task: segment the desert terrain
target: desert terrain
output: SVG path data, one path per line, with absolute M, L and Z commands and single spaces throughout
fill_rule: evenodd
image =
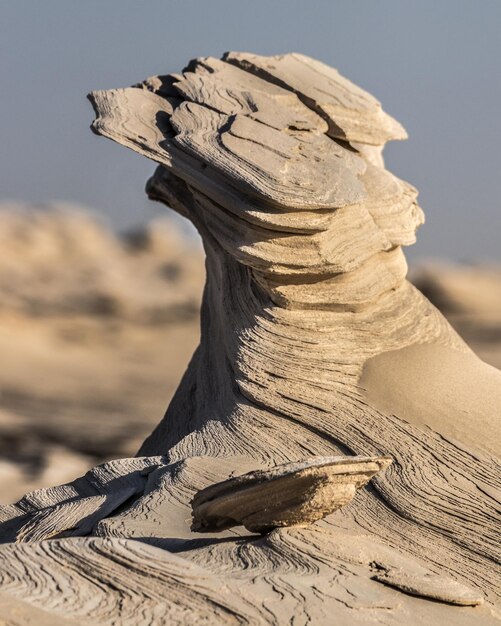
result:
M 127 234 L 115 234 L 98 216 L 74 209 L 56 207 L 45 209 L 5 205 L 0 209 L 0 354 L 0 502 L 9 503 L 33 488 L 67 482 L 103 460 L 134 455 L 142 442 L 160 420 L 199 340 L 199 308 L 205 275 L 203 253 L 197 237 L 181 232 L 179 225 L 167 216 Z M 473 349 L 486 362 L 501 368 L 501 267 L 494 264 L 474 266 L 432 261 L 411 265 L 410 280 L 438 307 Z
M 188 218 L 203 237 L 206 277 L 196 236 L 183 237 L 172 222 L 161 220 L 119 235 L 82 213 L 59 208 L 4 210 L 0 233 L 5 262 L 1 269 L 4 368 L 0 379 L 6 504 L 27 491 L 16 503 L 2 506 L 2 615 L 27 625 L 41 609 L 47 624 L 54 614 L 67 622 L 104 623 L 331 623 L 333 607 L 339 623 L 445 623 L 496 623 L 499 592 L 497 495 L 501 372 L 478 358 L 471 348 L 493 361 L 493 345 L 498 335 L 498 270 L 425 264 L 414 268 L 412 285 L 403 248 L 413 244 L 424 219 L 416 188 L 387 170 L 381 153 L 387 141 L 406 139 L 407 132 L 374 98 L 325 64 L 297 53 L 268 57 L 231 51 L 222 56 L 192 59 L 181 74 L 153 76 L 129 88 L 93 91 L 88 96 L 96 115 L 92 130 L 158 163 L 146 186 L 147 195 Z
M 125 236 L 116 236 L 98 218 L 73 210 L 58 209 L 38 210 L 6 206 L 0 212 L 0 295 L 0 498 L 3 504 L 17 498 L 31 488 L 64 482 L 85 472 L 88 468 L 106 459 L 133 455 L 163 413 L 198 341 L 198 312 L 204 277 L 203 257 L 199 241 L 187 239 L 170 219 L 160 220 Z

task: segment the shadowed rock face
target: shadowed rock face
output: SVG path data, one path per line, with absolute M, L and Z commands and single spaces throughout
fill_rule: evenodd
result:
M 70 485 L 29 495 L 3 512 L 5 533 L 23 540 L 91 534 L 103 538 L 82 543 L 90 559 L 97 548 L 109 558 L 138 560 L 132 537 L 181 554 L 221 579 L 242 602 L 228 614 L 238 623 L 286 623 L 293 617 L 306 623 L 358 623 L 368 618 L 385 623 L 493 622 L 492 606 L 460 609 L 411 597 L 422 596 L 447 603 L 478 605 L 484 596 L 495 602 L 499 592 L 496 564 L 498 537 L 496 498 L 500 470 L 493 457 L 497 404 L 485 403 L 486 416 L 474 412 L 474 395 L 455 394 L 454 386 L 465 382 L 444 372 L 429 393 L 406 393 L 427 366 L 426 358 L 413 367 L 416 346 L 424 345 L 435 366 L 443 351 L 455 356 L 446 362 L 455 372 L 467 363 L 472 385 L 501 386 L 501 373 L 485 369 L 436 309 L 407 280 L 402 246 L 411 244 L 423 219 L 414 188 L 386 171 L 380 154 L 386 140 L 405 138 L 405 133 L 375 99 L 321 63 L 297 54 L 269 58 L 230 52 L 222 60 L 207 58 L 192 60 L 182 74 L 150 78 L 132 88 L 90 94 L 97 116 L 92 128 L 160 164 L 147 187 L 148 194 L 192 220 L 201 235 L 206 253 L 207 278 L 201 312 L 201 341 L 164 419 L 140 449 L 140 459 L 125 459 L 97 469 Z M 190 503 L 196 493 L 233 476 L 311 457 L 340 455 L 391 456 L 393 463 L 341 513 L 305 529 L 281 529 L 256 542 L 241 529 L 224 531 L 218 540 L 194 535 L 189 526 Z M 117 565 L 117 575 L 129 594 L 122 613 L 143 602 Z M 8 576 L 14 595 L 29 587 Z M 66 553 L 68 538 L 51 545 L 55 553 Z M 7 546 L 6 560 L 18 563 L 20 553 Z M 280 608 L 269 607 L 269 594 L 280 596 Z M 47 558 L 37 547 L 32 550 L 33 560 Z M 82 598 L 73 598 L 74 608 L 69 613 L 81 610 Z M 99 580 L 107 559 L 92 571 Z M 428 409 L 438 403 L 439 409 L 428 422 Z M 395 407 L 385 404 L 388 397 L 399 398 Z M 253 518 L 251 529 L 267 527 Z M 459 430 L 455 428 L 457 411 L 462 411 Z M 212 599 L 212 590 L 203 593 L 204 603 Z

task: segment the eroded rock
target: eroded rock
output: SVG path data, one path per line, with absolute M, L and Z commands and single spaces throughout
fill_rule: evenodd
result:
M 281 465 L 269 470 L 259 470 L 232 478 L 199 491 L 192 500 L 192 530 L 196 532 L 212 532 L 241 525 L 253 532 L 266 533 L 278 527 L 309 525 L 349 503 L 355 495 L 357 489 L 363 486 L 379 471 L 389 466 L 391 459 L 387 457 L 321 457 L 298 462 Z
M 203 238 L 208 276 L 202 306 L 202 339 L 164 419 L 141 447 L 139 464 L 155 467 L 146 475 L 134 472 L 133 491 L 127 490 L 132 460 L 116 461 L 112 482 L 95 473 L 62 489 L 44 491 L 27 511 L 18 504 L 1 512 L 9 531 L 32 543 L 2 549 L 1 573 L 15 595 L 36 605 L 41 595 L 33 578 L 11 577 L 27 558 L 32 571 L 43 570 L 41 585 L 52 601 L 61 601 L 58 611 L 78 619 L 92 585 L 105 588 L 103 601 L 89 609 L 91 617 L 105 624 L 135 618 L 139 606 L 149 624 L 153 608 L 145 596 L 171 603 L 165 578 L 172 567 L 190 569 L 137 546 L 138 541 L 180 553 L 199 568 L 184 584 L 175 604 L 187 610 L 200 600 L 204 619 L 233 623 L 335 623 L 492 624 L 498 619 L 490 602 L 499 599 L 499 464 L 483 443 L 495 444 L 495 432 L 487 427 L 498 415 L 498 407 L 487 405 L 488 416 L 474 413 L 474 394 L 459 394 L 449 364 L 417 399 L 409 390 L 428 365 L 408 367 L 420 345 L 435 363 L 444 349 L 453 354 L 454 372 L 469 367 L 470 384 L 479 388 L 485 371 L 439 312 L 405 278 L 407 268 L 402 247 L 411 243 L 423 218 L 414 188 L 385 171 L 381 151 L 385 141 L 406 135 L 374 98 L 321 63 L 297 54 L 269 58 L 230 52 L 222 59 L 194 59 L 181 74 L 154 77 L 131 88 L 93 93 L 90 97 L 96 111 L 94 130 L 159 163 L 147 187 L 149 195 L 191 219 Z M 375 474 L 388 455 L 394 460 L 389 471 L 376 475 L 370 489 L 361 489 L 354 503 L 335 516 L 319 519 L 354 496 L 355 488 Z M 397 411 L 372 400 L 374 377 L 364 369 L 369 360 L 375 365 L 377 389 L 403 401 Z M 345 454 L 345 460 L 282 469 L 268 469 L 301 459 Z M 39 542 L 56 531 L 67 534 L 97 534 L 113 541 L 72 538 Z M 219 538 L 190 531 L 190 501 L 194 498 L 195 529 L 225 529 Z M 201 599 L 194 590 L 205 575 L 211 583 Z M 220 483 L 226 476 L 258 467 L 266 469 Z M 262 538 L 251 535 L 234 523 L 262 532 L 277 528 Z M 69 575 L 77 595 L 60 592 Z M 485 594 L 485 606 L 452 607 L 450 603 L 474 604 Z M 432 408 L 440 407 L 439 421 L 426 422 Z M 81 573 L 81 562 L 97 560 L 99 565 Z M 370 458 L 358 463 L 348 453 Z M 304 528 L 279 527 L 315 522 Z M 501 385 L 500 371 L 491 376 Z

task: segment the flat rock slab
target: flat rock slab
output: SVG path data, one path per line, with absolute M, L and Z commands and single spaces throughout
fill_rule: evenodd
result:
M 241 525 L 253 532 L 265 533 L 279 527 L 305 525 L 311 524 L 350 502 L 358 489 L 364 485 L 379 471 L 388 467 L 391 462 L 390 457 L 318 457 L 299 462 L 280 465 L 270 470 L 257 470 L 210 486 L 198 492 L 192 500 L 192 530 L 196 532 L 213 532 Z
M 463 584 L 448 577 L 439 576 L 428 572 L 418 577 L 402 570 L 393 568 L 372 576 L 374 580 L 395 588 L 405 593 L 460 606 L 475 606 L 483 604 L 484 600 L 483 595 L 477 590 L 472 589 Z

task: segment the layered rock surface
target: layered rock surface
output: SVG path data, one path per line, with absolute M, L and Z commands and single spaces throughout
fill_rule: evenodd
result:
M 97 113 L 94 130 L 156 161 L 160 165 L 148 185 L 148 193 L 190 219 L 201 233 L 207 257 L 201 341 L 163 421 L 141 447 L 138 459 L 126 459 L 98 469 L 69 485 L 33 493 L 2 511 L 5 536 L 18 541 L 60 539 L 3 548 L 5 590 L 13 611 L 18 601 L 72 620 L 83 616 L 105 623 L 131 620 L 137 607 L 144 606 L 143 623 L 186 623 L 187 616 L 215 623 L 331 623 L 334 614 L 338 623 L 494 623 L 499 620 L 492 603 L 498 600 L 499 467 L 491 451 L 496 450 L 501 373 L 481 363 L 426 298 L 405 280 L 406 262 L 400 246 L 411 244 L 423 217 L 415 189 L 384 169 L 381 154 L 385 141 L 406 136 L 399 124 L 383 112 L 377 101 L 326 66 L 298 54 L 271 58 L 230 52 L 222 59 L 196 59 L 179 75 L 154 77 L 128 89 L 94 93 L 90 96 Z M 232 476 L 310 457 L 340 455 L 390 456 L 394 463 L 342 511 L 306 529 L 279 529 L 260 540 L 239 528 L 202 540 L 189 529 L 189 506 L 195 493 Z M 454 385 L 442 382 L 429 394 L 406 394 L 414 379 L 394 377 L 395 366 L 419 377 L 426 361 L 413 368 L 416 346 L 425 346 L 434 360 L 445 351 L 454 370 L 469 369 L 472 385 L 482 385 L 491 398 L 479 416 L 472 397 L 455 395 Z M 176 583 L 184 601 L 169 595 L 169 582 L 160 592 L 157 581 L 177 570 L 169 552 L 196 564 L 195 578 L 207 575 L 211 584 L 202 589 L 186 577 Z M 98 606 L 90 607 L 73 551 L 77 550 L 91 583 L 108 588 L 109 572 L 115 575 L 113 587 Z M 376 395 L 390 385 L 405 404 L 394 411 Z M 57 601 L 45 602 L 39 589 L 62 590 L 61 575 L 78 594 L 56 593 Z M 24 561 L 40 565 L 44 579 L 20 573 Z M 122 571 L 124 562 L 135 572 L 153 572 L 140 584 Z M 161 616 L 144 603 L 144 592 L 166 608 Z M 441 419 L 427 422 L 428 409 L 438 403 Z M 151 543 L 164 552 L 152 553 L 137 541 Z M 224 585 L 216 598 L 212 584 Z M 69 538 L 76 535 L 94 535 L 86 540 Z

